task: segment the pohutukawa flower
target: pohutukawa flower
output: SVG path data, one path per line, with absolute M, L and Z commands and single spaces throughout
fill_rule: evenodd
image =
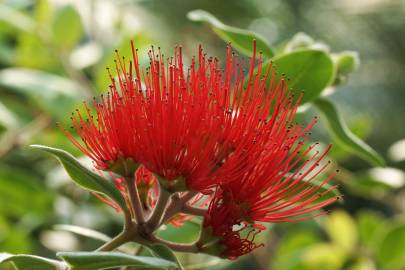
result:
M 302 94 L 296 98 L 288 89 L 288 83 L 283 76 L 278 76 L 272 66 L 264 70 L 262 58 L 256 59 L 256 47 L 254 41 L 252 62 L 246 77 L 244 71 L 244 62 L 239 60 L 228 46 L 224 70 L 219 69 L 219 61 L 215 58 L 207 58 L 200 46 L 197 61 L 194 57 L 188 70 L 184 70 L 181 46 L 175 49 L 174 57 L 168 59 L 152 48 L 149 52 L 150 63 L 148 68 L 140 69 L 137 52 L 132 44 L 132 59 L 128 62 L 117 53 L 116 64 L 117 79 L 109 72 L 111 80 L 110 92 L 98 101 L 94 99 L 95 119 L 91 114 L 89 106 L 85 105 L 86 117 L 78 111 L 72 118 L 73 124 L 82 141 L 77 141 L 70 133 L 65 131 L 71 141 L 95 162 L 97 168 L 120 174 L 131 181 L 135 174 L 134 181 L 140 192 L 144 210 L 154 207 L 160 192 L 156 187 L 158 181 L 161 188 L 171 192 L 197 191 L 208 200 L 195 199 L 191 204 L 204 207 L 211 200 L 204 216 L 202 238 L 197 242 L 200 251 L 233 259 L 250 252 L 262 244 L 255 244 L 255 235 L 265 228 L 263 222 L 292 222 L 319 216 L 318 210 L 334 202 L 337 198 L 318 200 L 332 191 L 334 187 L 325 190 L 324 185 L 333 177 L 333 173 L 323 179 L 321 185 L 312 185 L 313 179 L 328 171 L 329 162 L 323 162 L 329 149 L 321 153 L 315 150 L 315 145 L 304 147 L 315 120 L 306 126 L 295 124 L 296 113 Z M 175 225 L 180 225 L 191 217 L 179 214 L 170 220 Z M 117 180 L 117 185 L 126 199 L 129 187 Z
M 270 68 L 261 77 L 261 61 L 259 62 L 258 71 L 254 72 L 256 57 L 254 53 L 248 80 L 244 80 L 243 65 L 228 47 L 225 70 L 220 70 L 217 58 L 207 58 L 200 47 L 198 61 L 193 58 L 191 64 L 186 73 L 183 68 L 181 47 L 176 48 L 174 57 L 166 60 L 159 50 L 157 55 L 153 48 L 149 51 L 150 65 L 145 71 L 139 67 L 137 52 L 132 44 L 132 60 L 128 63 L 117 54 L 116 64 L 117 80 L 110 75 L 111 81 L 110 92 L 106 95 L 101 96 L 101 101 L 93 100 L 96 113 L 95 119 L 85 103 L 87 115 L 83 116 L 79 111 L 72 117 L 73 125 L 82 140 L 82 144 L 75 140 L 70 133 L 66 132 L 71 141 L 87 155 L 93 159 L 98 169 L 109 170 L 130 176 L 141 163 L 172 189 L 179 190 L 192 189 L 198 191 L 208 190 L 217 184 L 215 174 L 222 170 L 228 172 L 243 169 L 244 164 L 251 165 L 262 150 L 262 146 L 274 132 L 268 127 L 276 127 L 273 123 L 279 115 L 289 119 L 289 110 L 295 105 L 291 103 L 292 96 L 285 91 L 284 80 L 277 84 L 275 78 L 274 69 Z M 268 121 L 269 112 L 274 109 L 274 117 Z M 272 77 L 270 86 L 265 82 Z

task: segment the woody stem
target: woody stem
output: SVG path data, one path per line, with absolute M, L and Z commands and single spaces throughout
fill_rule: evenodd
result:
M 176 243 L 162 239 L 152 235 L 151 238 L 152 241 L 156 243 L 160 243 L 165 245 L 174 251 L 183 252 L 196 253 L 200 250 L 199 249 L 197 245 L 196 242 L 189 244 L 184 244 Z
M 169 219 L 176 214 L 183 211 L 186 206 L 187 202 L 194 197 L 197 193 L 193 191 L 189 191 L 184 194 L 184 195 L 180 197 L 179 194 L 174 194 L 171 199 L 171 202 L 162 220 L 162 223 L 166 222 Z
M 128 193 L 130 201 L 131 206 L 133 210 L 135 218 L 135 220 L 138 224 L 142 224 L 145 223 L 145 219 L 142 207 L 142 205 L 138 191 L 137 186 L 133 178 L 131 177 L 125 177 L 126 184 L 128 189 Z
M 157 228 L 158 228 L 164 215 L 167 205 L 171 195 L 172 194 L 165 189 L 160 186 L 158 200 L 147 222 L 149 230 L 153 231 Z

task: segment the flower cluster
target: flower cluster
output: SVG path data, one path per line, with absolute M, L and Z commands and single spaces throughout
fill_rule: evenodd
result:
M 192 58 L 188 70 L 184 69 L 182 47 L 177 47 L 172 58 L 166 58 L 160 51 L 153 48 L 148 52 L 150 61 L 148 69 L 141 69 L 138 58 L 138 52 L 132 43 L 132 59 L 128 62 L 116 52 L 116 77 L 108 70 L 111 81 L 110 91 L 99 100 L 94 99 L 95 113 L 85 104 L 85 114 L 78 111 L 72 116 L 73 127 L 81 138 L 81 142 L 65 131 L 70 140 L 94 161 L 96 168 L 119 174 L 126 178 L 133 178 L 133 185 L 125 185 L 125 181 L 116 178 L 117 185 L 124 197 L 128 198 L 128 189 L 136 187 L 145 211 L 153 209 L 162 190 L 175 194 L 190 192 L 198 196 L 187 205 L 196 205 L 204 211 L 203 232 L 198 245 L 201 251 L 223 256 L 232 259 L 245 254 L 260 246 L 254 242 L 256 234 L 265 228 L 261 223 L 297 221 L 319 215 L 318 210 L 334 202 L 337 198 L 318 200 L 336 187 L 325 189 L 324 185 L 334 176 L 330 174 L 318 185 L 313 185 L 312 180 L 329 168 L 329 162 L 324 162 L 328 149 L 321 153 L 308 143 L 309 131 L 316 120 L 305 126 L 294 122 L 301 96 L 294 96 L 288 89 L 287 80 L 282 76 L 278 76 L 273 66 L 265 67 L 260 55 L 257 60 L 255 41 L 254 50 L 248 74 L 244 70 L 244 60 L 238 60 L 229 45 L 223 70 L 217 58 L 207 57 L 200 46 L 197 58 Z M 178 226 L 190 218 L 186 214 L 181 214 L 167 220 Z

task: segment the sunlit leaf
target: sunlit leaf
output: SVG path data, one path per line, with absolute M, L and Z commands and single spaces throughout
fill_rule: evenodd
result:
M 128 255 L 123 253 L 111 252 L 61 252 L 57 254 L 57 255 L 67 262 L 71 266 L 73 266 L 81 270 L 85 270 L 104 269 L 122 266 L 132 266 L 139 267 L 139 269 L 164 270 L 165 269 L 176 269 L 177 267 L 175 263 L 162 259 L 153 257 L 135 256 Z
M 391 160 L 395 162 L 400 162 L 405 160 L 405 139 L 401 139 L 403 140 L 400 140 L 391 145 L 388 151 L 388 155 Z
M 64 116 L 66 112 L 72 110 L 78 99 L 76 98 L 86 96 L 83 87 L 71 80 L 52 74 L 38 70 L 19 68 L 8 68 L 0 71 L 0 85 L 27 95 L 31 98 L 38 104 L 54 115 L 60 117 Z
M 16 270 L 40 270 L 38 269 L 45 270 L 66 270 L 66 265 L 62 262 L 41 257 L 37 256 L 29 255 L 14 255 L 6 253 L 0 253 L 0 264 L 2 263 L 9 262 L 13 264 Z
M 353 134 L 348 128 L 342 117 L 338 112 L 334 104 L 328 100 L 324 98 L 319 98 L 314 101 L 314 104 L 319 111 L 323 114 L 323 118 L 326 122 L 329 130 L 336 140 L 350 152 L 359 156 L 368 161 L 374 165 L 383 166 L 385 163 L 383 158 L 373 149 L 363 141 Z
M 304 263 L 309 269 L 321 269 L 336 270 L 340 269 L 343 264 L 345 260 L 345 253 L 343 249 L 339 246 L 327 243 L 319 243 L 311 246 L 306 249 L 303 257 Z
M 80 16 L 77 10 L 73 6 L 67 5 L 59 10 L 55 15 L 52 25 L 52 35 L 54 43 L 60 48 L 71 48 L 78 43 L 81 37 L 83 32 L 83 28 Z
M 72 225 L 66 224 L 59 224 L 54 226 L 55 230 L 58 230 L 70 232 L 79 235 L 94 239 L 99 240 L 103 242 L 107 242 L 111 240 L 112 239 L 108 236 L 100 232 L 87 228 L 79 226 Z
M 31 147 L 47 152 L 55 156 L 62 164 L 69 175 L 75 183 L 84 188 L 93 192 L 104 194 L 108 196 L 121 206 L 121 208 L 125 209 L 125 203 L 123 198 L 120 192 L 112 182 L 100 176 L 86 168 L 75 158 L 69 153 L 63 150 L 40 145 L 31 145 Z
M 210 24 L 211 27 L 216 34 L 226 42 L 231 42 L 232 47 L 244 54 L 248 56 L 252 56 L 253 49 L 252 44 L 252 40 L 256 38 L 257 46 L 257 50 L 262 52 L 265 58 L 270 58 L 274 56 L 273 50 L 268 42 L 261 36 L 251 31 L 246 30 L 230 26 L 224 24 L 211 14 L 206 11 L 202 10 L 193 10 L 188 13 L 187 16 L 190 20 L 197 21 L 202 21 Z
M 18 125 L 18 120 L 16 115 L 10 110 L 0 101 L 0 126 L 2 126 L 8 129 L 11 128 L 16 128 Z
M 335 211 L 326 218 L 325 228 L 331 239 L 334 243 L 340 247 L 345 251 L 348 252 L 354 249 L 356 244 L 358 240 L 357 229 L 354 220 L 346 212 L 340 211 Z
M 32 32 L 36 29 L 36 24 L 34 20 L 28 16 L 21 12 L 5 4 L 0 4 L 0 21 L 4 22 L 18 30 L 28 32 Z

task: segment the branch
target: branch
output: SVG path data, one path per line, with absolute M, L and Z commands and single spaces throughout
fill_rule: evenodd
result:
M 136 224 L 141 224 L 145 223 L 144 212 L 143 214 L 142 204 L 139 195 L 136 183 L 135 182 L 132 177 L 125 177 L 126 184 L 130 201 L 131 207 L 134 213 Z
M 163 218 L 161 223 L 164 223 L 176 214 L 183 211 L 184 208 L 187 202 L 193 198 L 197 193 L 198 192 L 190 191 L 180 197 L 178 194 L 173 195 L 172 198 L 171 202 Z
M 163 218 L 165 214 L 164 214 L 167 207 L 168 202 L 171 196 L 171 193 L 170 193 L 159 185 L 160 189 L 159 190 L 159 197 L 157 202 L 147 222 L 148 223 L 148 227 L 151 232 L 153 231 L 161 225 L 161 221 Z
M 130 241 L 133 237 L 133 233 L 130 232 L 133 232 L 129 230 L 125 230 L 119 234 L 110 241 L 106 243 L 97 249 L 96 251 L 109 251 L 113 250 L 126 243 Z
M 183 213 L 192 215 L 197 216 L 204 216 L 207 210 L 207 209 L 196 207 L 190 206 L 186 204 L 183 208 L 181 212 Z
M 184 244 L 171 242 L 157 237 L 153 235 L 152 234 L 151 239 L 152 241 L 156 243 L 160 243 L 165 245 L 174 251 L 183 252 L 195 253 L 199 252 L 199 248 L 196 243 L 196 242 L 189 244 Z

